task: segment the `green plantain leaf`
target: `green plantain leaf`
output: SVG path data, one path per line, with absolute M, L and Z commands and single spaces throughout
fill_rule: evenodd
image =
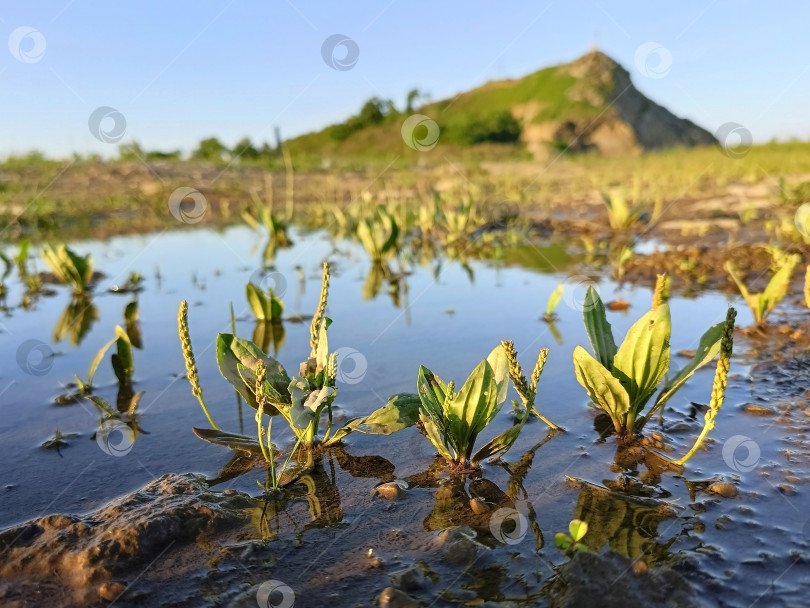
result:
M 427 438 L 432 444 L 440 455 L 449 461 L 455 460 L 456 455 L 448 448 L 444 441 L 444 431 L 420 410 L 420 422 L 425 431 Z
M 518 421 L 511 427 L 488 442 L 478 450 L 471 458 L 471 464 L 476 465 L 480 462 L 497 454 L 502 454 L 508 451 L 513 445 L 519 436 L 530 416 L 527 410 Z
M 790 280 L 794 270 L 800 259 L 797 253 L 785 257 L 783 264 L 770 280 L 767 286 L 760 296 L 760 307 L 764 312 L 763 317 L 770 313 L 775 307 L 786 295 L 790 285 Z
M 115 338 L 117 352 L 113 354 L 112 359 L 113 367 L 118 381 L 123 384 L 129 382 L 134 371 L 134 362 L 132 352 L 132 347 L 128 335 L 124 329 L 116 325 L 116 340 Z
M 353 419 L 348 422 L 337 433 L 342 437 L 350 432 L 355 431 L 367 434 L 388 435 L 414 425 L 419 419 L 419 411 L 421 402 L 417 394 L 409 393 L 401 393 L 390 396 L 386 404 L 367 416 Z M 345 428 L 346 432 L 341 433 Z
M 573 541 L 576 542 L 580 540 L 584 537 L 587 532 L 588 528 L 588 524 L 585 522 L 578 519 L 573 519 L 569 524 L 569 532 Z
M 583 315 L 586 331 L 597 359 L 607 370 L 612 371 L 614 357 L 617 351 L 610 323 L 607 320 L 605 307 L 593 286 L 588 287 L 583 306 Z
M 195 435 L 207 442 L 224 447 L 247 451 L 256 454 L 262 454 L 261 447 L 256 438 L 238 434 L 219 431 L 211 429 L 204 429 L 193 427 L 193 431 Z
M 546 316 L 550 318 L 553 314 L 563 295 L 564 284 L 560 283 L 550 295 L 547 302 Z
M 231 334 L 219 334 L 216 343 L 218 367 L 224 378 L 230 382 L 241 396 L 255 409 L 257 405 L 252 390 L 248 389 L 239 372 L 238 366 L 240 363 L 254 373 L 259 360 L 263 360 L 267 371 L 267 380 L 276 392 L 282 396 L 288 395 L 289 377 L 281 364 L 273 358 L 266 355 L 252 342 L 238 338 Z
M 94 375 L 98 367 L 107 351 L 117 338 L 113 338 L 100 348 L 91 362 L 88 373 L 87 388 L 91 390 Z
M 424 410 L 433 419 L 439 419 L 443 418 L 443 405 L 446 397 L 447 387 L 438 376 L 434 375 L 431 371 L 423 366 L 420 366 L 417 384 L 417 391 Z
M 614 358 L 612 374 L 620 380 L 630 399 L 631 410 L 630 423 L 634 421 L 635 416 L 640 412 L 655 392 L 658 384 L 665 375 L 669 367 L 671 326 L 669 305 L 663 302 L 654 310 L 648 311 L 631 327 Z
M 505 401 L 507 394 L 509 381 L 508 360 L 503 346 L 499 344 L 487 357 L 486 361 L 489 363 L 493 371 L 494 378 L 498 387 L 497 398 L 499 405 L 498 410 Z
M 668 381 L 656 399 L 655 404 L 642 422 L 642 426 L 661 407 L 673 396 L 698 369 L 711 361 L 719 353 L 721 339 L 724 323 L 721 322 L 709 328 L 700 339 L 698 347 L 694 356 L 675 376 Z
M 248 282 L 246 285 L 246 297 L 255 317 L 260 320 L 270 320 L 272 316 L 270 312 L 267 300 L 261 289 L 252 283 Z
M 599 406 L 611 417 L 617 432 L 624 433 L 624 424 L 630 408 L 629 396 L 619 380 L 612 376 L 607 369 L 581 346 L 577 346 L 574 351 L 573 358 L 577 380 L 586 390 L 592 401 Z

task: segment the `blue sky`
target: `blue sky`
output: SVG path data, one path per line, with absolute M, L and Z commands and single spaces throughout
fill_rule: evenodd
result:
M 75 151 L 114 154 L 117 146 L 94 139 L 87 124 L 91 113 L 101 105 L 117 109 L 126 119 L 125 141 L 136 140 L 149 149 L 191 149 L 203 136 L 217 136 L 230 146 L 243 136 L 272 141 L 274 124 L 288 137 L 340 121 L 373 95 L 391 98 L 401 105 L 408 90 L 417 86 L 439 100 L 493 79 L 521 76 L 551 64 L 569 61 L 586 52 L 593 43 L 628 69 L 641 92 L 712 131 L 730 120 L 743 124 L 759 143 L 773 138 L 810 137 L 810 80 L 809 3 L 766 3 L 749 0 L 703 0 L 678 2 L 678 8 L 660 3 L 571 1 L 507 2 L 387 0 L 347 3 L 295 0 L 248 2 L 242 0 L 106 2 L 29 0 L 0 5 L 0 39 L 10 42 L 0 46 L 0 156 L 35 149 L 60 157 Z M 331 69 L 321 57 L 322 41 L 337 32 L 355 40 L 360 58 L 351 70 Z M 635 64 L 639 47 L 654 41 L 669 53 L 668 69 L 646 77 Z

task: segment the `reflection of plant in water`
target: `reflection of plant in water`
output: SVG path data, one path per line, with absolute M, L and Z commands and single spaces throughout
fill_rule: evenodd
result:
M 110 422 L 118 422 L 127 427 L 129 436 L 127 442 L 131 441 L 134 444 L 140 434 L 150 434 L 140 427 L 140 415 L 138 411 L 138 407 L 144 392 L 138 392 L 131 396 L 127 402 L 119 401 L 117 409 L 112 407 L 107 401 L 100 397 L 91 395 L 86 396 L 95 406 L 100 416 L 99 428 L 100 432 L 106 429 L 114 428 L 109 425 Z
M 279 351 L 285 342 L 286 332 L 283 323 L 273 323 L 257 320 L 255 324 L 252 339 L 253 343 L 257 345 L 263 352 L 269 352 L 270 346 L 272 345 L 274 353 L 277 357 Z
M 655 563 L 667 557 L 669 548 L 677 538 L 678 534 L 663 544 L 656 543 L 660 523 L 677 515 L 671 506 L 658 501 L 631 496 L 625 496 L 594 486 L 582 486 L 573 516 L 587 525 L 587 535 L 582 542 L 592 550 L 597 551 L 607 544 L 612 550 L 634 559 L 644 558 L 648 563 Z
M 79 295 L 74 295 L 55 326 L 53 332 L 54 342 L 60 342 L 67 336 L 72 346 L 78 346 L 92 327 L 93 323 L 99 319 L 99 311 L 87 293 Z
M 280 491 L 265 495 L 258 500 L 258 505 L 251 510 L 251 519 L 262 539 L 267 540 L 278 535 L 283 514 L 298 532 L 298 541 L 307 530 L 339 525 L 344 518 L 336 475 L 335 465 L 353 477 L 368 478 L 390 481 L 393 477 L 394 465 L 380 456 L 353 457 L 338 445 L 317 454 L 310 452 L 297 454 L 289 472 L 290 481 Z M 237 450 L 231 460 L 216 478 L 208 481 L 212 486 L 228 481 L 254 468 L 262 457 L 245 450 Z M 310 521 L 301 527 L 289 510 L 290 504 L 300 498 L 306 498 Z

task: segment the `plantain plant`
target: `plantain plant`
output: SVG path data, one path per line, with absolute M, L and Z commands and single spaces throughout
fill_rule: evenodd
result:
M 376 210 L 372 216 L 363 218 L 358 221 L 356 231 L 357 236 L 363 246 L 374 263 L 379 263 L 388 255 L 396 251 L 398 247 L 399 235 L 399 227 L 393 216 L 382 206 L 378 206 Z
M 533 410 L 536 389 L 547 355 L 547 348 L 541 351 L 529 385 L 522 373 L 511 342 L 504 342 L 493 350 L 471 373 L 458 393 L 453 381 L 446 383 L 424 366 L 420 366 L 417 384 L 419 402 L 419 428 L 454 471 L 463 471 L 487 458 L 507 451 L 515 442 Z M 523 404 L 522 409 L 515 402 L 516 418 L 515 424 L 473 453 L 475 442 L 478 436 L 496 416 L 505 402 L 510 374 L 514 380 Z
M 547 323 L 553 323 L 556 317 L 555 310 L 562 298 L 564 288 L 564 284 L 560 283 L 550 295 L 547 302 L 546 311 L 543 318 Z
M 666 294 L 668 281 L 664 275 L 658 275 L 651 310 L 634 323 L 620 346 L 616 346 L 611 327 L 607 320 L 604 306 L 597 292 L 591 286 L 587 291 L 583 308 L 585 327 L 596 357 L 590 355 L 581 345 L 575 348 L 573 358 L 577 380 L 586 390 L 591 400 L 609 415 L 620 441 L 630 439 L 640 432 L 649 420 L 686 382 L 697 370 L 712 360 L 720 349 L 720 343 L 726 324 L 719 323 L 709 328 L 700 339 L 696 353 L 686 366 L 665 382 L 648 412 L 643 412 L 669 370 L 671 325 L 670 312 Z
M 111 359 L 113 370 L 120 385 L 131 385 L 131 378 L 134 370 L 131 339 L 126 331 L 119 325 L 115 329 L 116 335 L 99 349 L 90 363 L 87 380 L 83 381 L 76 374 L 74 377 L 79 393 L 83 395 L 91 395 L 93 388 L 93 378 L 107 351 L 115 344 L 116 352 L 112 354 Z
M 310 328 L 310 356 L 300 364 L 299 373 L 291 377 L 280 363 L 266 354 L 254 343 L 231 334 L 219 334 L 216 343 L 216 354 L 219 370 L 247 403 L 257 411 L 257 439 L 219 430 L 204 400 L 191 344 L 187 318 L 187 303 L 181 302 L 178 321 L 181 344 L 191 387 L 213 429 L 193 429 L 200 438 L 215 444 L 261 454 L 271 463 L 275 480 L 274 453 L 268 430 L 264 430 L 262 417 L 279 415 L 284 419 L 296 438 L 291 454 L 300 449 L 308 450 L 335 445 L 353 431 L 371 434 L 388 434 L 415 424 L 418 416 L 418 399 L 412 395 L 393 395 L 385 405 L 368 416 L 351 419 L 333 433 L 332 405 L 337 393 L 335 385 L 337 364 L 336 353 L 329 353 L 327 329 L 332 321 L 324 315 L 328 295 L 329 267 L 324 263 L 323 281 L 319 303 Z M 327 427 L 323 436 L 319 434 L 322 415 L 327 417 Z
M 281 323 L 284 306 L 282 301 L 274 292 L 270 287 L 267 294 L 261 288 L 250 282 L 246 283 L 246 296 L 250 306 L 257 320 L 276 323 Z
M 742 296 L 752 313 L 757 327 L 762 328 L 767 324 L 767 318 L 781 300 L 785 297 L 790 286 L 790 281 L 794 270 L 800 259 L 799 254 L 785 254 L 777 249 L 772 249 L 771 254 L 775 271 L 764 290 L 758 293 L 751 293 L 746 285 L 745 281 L 732 261 L 727 261 L 724 267 L 736 284 Z
M 54 248 L 45 245 L 41 252 L 43 259 L 60 282 L 73 288 L 76 295 L 88 292 L 93 273 L 93 261 L 91 255 L 79 256 L 72 251 L 63 243 Z
M 641 220 L 644 214 L 644 205 L 640 204 L 631 205 L 622 194 L 615 192 L 609 193 L 601 192 L 602 199 L 608 213 L 608 217 L 611 228 L 616 231 L 626 230 Z

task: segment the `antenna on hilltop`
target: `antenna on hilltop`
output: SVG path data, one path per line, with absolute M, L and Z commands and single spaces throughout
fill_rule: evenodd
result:
M 598 45 L 599 37 L 599 33 L 598 31 L 594 31 L 592 42 L 590 48 L 590 52 L 595 52 L 599 50 Z

